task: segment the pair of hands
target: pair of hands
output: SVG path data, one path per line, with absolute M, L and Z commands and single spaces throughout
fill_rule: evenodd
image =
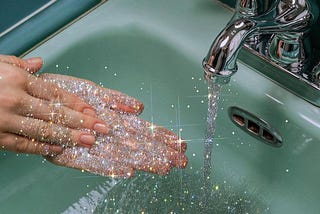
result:
M 18 152 L 44 155 L 53 162 L 59 165 L 80 169 L 99 174 L 126 177 L 131 177 L 136 169 L 161 174 L 166 174 L 174 167 L 186 167 L 187 159 L 184 153 L 187 145 L 179 139 L 174 133 L 161 127 L 154 129 L 154 125 L 137 117 L 143 111 L 143 104 L 133 98 L 119 92 L 103 88 L 91 82 L 73 77 L 60 75 L 46 75 L 42 77 L 37 77 L 31 74 L 40 70 L 42 63 L 41 57 L 24 60 L 11 56 L 0 55 L 0 116 L 0 146 L 4 149 Z M 73 89 L 80 84 L 86 85 L 81 89 Z M 91 101 L 93 95 L 97 97 L 98 103 Z M 88 89 L 93 90 L 95 94 L 88 94 Z M 104 103 L 101 110 L 101 103 Z

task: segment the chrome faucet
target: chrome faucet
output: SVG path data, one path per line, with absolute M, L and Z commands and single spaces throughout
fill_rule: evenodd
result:
M 297 78 L 303 77 L 307 80 L 312 78 L 310 66 L 311 60 L 311 48 L 308 42 L 309 38 L 309 32 L 312 26 L 318 18 L 318 5 L 311 0 L 275 0 L 274 2 L 263 0 L 239 0 L 234 15 L 227 25 L 215 39 L 203 61 L 206 78 L 217 77 L 224 79 L 226 83 L 232 75 L 237 71 L 237 60 L 240 49 L 244 44 L 248 48 L 257 52 L 270 62 L 278 65 L 287 70 Z

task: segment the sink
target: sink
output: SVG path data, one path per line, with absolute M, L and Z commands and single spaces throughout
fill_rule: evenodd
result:
M 208 85 L 204 79 L 201 64 L 202 59 L 214 37 L 230 18 L 232 13 L 219 4 L 208 0 L 184 0 L 182 5 L 180 0 L 149 1 L 145 0 L 111 0 L 30 52 L 27 56 L 42 56 L 46 62 L 42 71 L 75 76 L 91 80 L 106 87 L 115 89 L 136 97 L 145 104 L 145 109 L 141 117 L 179 133 L 188 143 L 187 155 L 189 159 L 188 167 L 184 170 L 176 169 L 169 175 L 163 177 L 139 172 L 134 178 L 125 180 L 103 177 L 54 165 L 37 156 L 0 152 L 0 169 L 3 175 L 0 179 L 0 209 L 6 213 L 134 213 L 186 213 L 197 212 L 201 209 L 210 213 L 318 213 L 320 209 L 318 201 L 320 194 L 317 187 L 320 170 L 315 163 L 320 162 L 320 109 L 290 93 L 258 72 L 240 62 L 238 71 L 227 85 L 222 86 L 219 102 L 212 156 L 211 184 L 207 185 L 203 182 L 204 142 L 206 126 Z M 234 106 L 265 122 L 281 136 L 281 146 L 272 146 L 255 136 L 254 129 L 244 130 L 235 125 L 229 113 Z

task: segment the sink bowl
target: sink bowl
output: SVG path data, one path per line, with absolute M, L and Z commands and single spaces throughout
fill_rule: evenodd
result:
M 145 109 L 141 117 L 179 133 L 188 143 L 187 155 L 189 159 L 188 167 L 184 170 L 176 169 L 168 176 L 159 176 L 139 172 L 134 178 L 125 180 L 108 178 L 54 165 L 37 156 L 0 152 L 0 167 L 2 174 L 1 181 L 0 200 L 1 210 L 7 213 L 53 213 L 189 213 L 201 210 L 205 213 L 316 213 L 320 211 L 318 200 L 320 193 L 316 189 L 320 170 L 315 163 L 319 162 L 320 140 L 320 109 L 290 93 L 256 71 L 239 62 L 239 71 L 233 77 L 229 84 L 222 86 L 218 103 L 218 113 L 212 151 L 212 170 L 203 169 L 205 146 L 208 85 L 204 79 L 201 64 L 202 59 L 214 37 L 232 15 L 229 11 L 219 4 L 206 0 L 185 0 L 182 5 L 180 0 L 149 1 L 145 0 L 113 0 L 106 3 L 88 15 L 32 51 L 27 56 L 42 56 L 46 62 L 43 71 L 75 76 L 91 80 L 106 87 L 116 89 L 135 97 L 145 103 Z M 235 107 L 242 109 L 253 117 L 263 121 L 281 137 L 281 146 L 268 145 L 268 133 L 258 137 L 254 127 L 261 123 L 253 120 L 253 128 L 242 129 L 235 125 L 230 116 L 230 109 Z M 210 174 L 210 182 L 204 177 Z

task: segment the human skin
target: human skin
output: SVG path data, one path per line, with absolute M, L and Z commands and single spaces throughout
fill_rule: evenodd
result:
M 63 144 L 91 147 L 95 141 L 95 136 L 89 131 L 83 130 L 94 130 L 101 133 L 108 133 L 108 127 L 105 122 L 97 118 L 94 108 L 73 94 L 69 93 L 53 84 L 45 81 L 32 74 L 38 71 L 41 67 L 43 63 L 41 58 L 33 58 L 25 60 L 12 56 L 0 55 L 0 84 L 1 88 L 0 93 L 0 148 L 6 150 L 22 153 L 38 154 L 45 155 L 49 154 L 53 155 L 61 153 L 63 149 Z M 58 124 L 56 120 L 64 118 L 64 124 Z M 55 114 L 60 111 L 59 115 Z
M 2 110 L 7 119 L 5 123 L 13 123 L 12 128 L 5 132 L 1 128 L 2 123 L 0 118 L 0 144 L 5 149 L 19 152 L 40 154 L 46 156 L 49 160 L 58 165 L 84 170 L 97 174 L 116 177 L 131 177 L 138 170 L 160 174 L 167 174 L 174 167 L 184 168 L 187 164 L 187 158 L 184 154 L 186 150 L 186 143 L 179 138 L 176 134 L 162 127 L 157 126 L 138 117 L 143 110 L 143 104 L 134 98 L 117 91 L 104 88 L 89 81 L 69 76 L 48 74 L 37 77 L 28 73 L 37 72 L 41 67 L 43 61 L 39 58 L 24 60 L 14 57 L 0 55 L 0 85 L 4 84 L 11 92 L 16 88 L 18 92 L 7 95 L 11 108 L 0 106 L 0 115 Z M 90 146 L 78 143 L 81 132 L 93 137 L 95 144 Z M 17 115 L 25 117 L 18 123 L 11 120 Z M 11 98 L 18 95 L 20 102 L 11 102 Z M 5 94 L 0 92 L 0 103 Z M 29 94 L 28 99 L 24 98 L 25 94 Z M 96 128 L 94 124 L 103 124 Z M 47 123 L 42 126 L 37 124 Z M 1 80 L 6 80 L 2 84 Z M 89 109 L 89 111 L 82 110 Z
M 138 170 L 155 173 L 163 175 L 168 174 L 173 167 L 184 168 L 187 164 L 187 158 L 184 154 L 186 150 L 186 143 L 182 140 L 173 132 L 144 120 L 138 117 L 143 109 L 139 101 L 123 93 L 102 87 L 90 81 L 69 76 L 53 74 L 45 74 L 40 77 L 59 86 L 59 87 L 75 94 L 94 107 L 99 118 L 105 121 L 109 127 L 109 132 L 106 134 L 97 134 L 97 142 L 91 149 L 75 147 L 68 147 L 60 154 L 54 157 L 48 158 L 53 162 L 60 165 L 88 171 L 100 175 L 116 177 L 132 177 L 137 169 Z M 131 107 L 137 111 L 125 112 L 114 108 L 114 103 L 118 102 L 122 100 L 123 105 Z M 105 99 L 109 102 L 104 103 Z

